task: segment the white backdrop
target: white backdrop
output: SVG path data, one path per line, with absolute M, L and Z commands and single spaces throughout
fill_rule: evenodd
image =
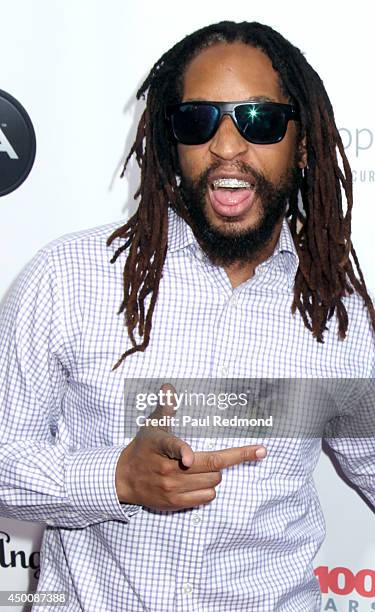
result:
M 353 215 L 353 239 L 369 289 L 375 290 L 375 269 L 372 251 L 373 241 L 375 178 L 375 119 L 373 114 L 374 82 L 371 71 L 375 48 L 370 0 L 347 4 L 317 0 L 313 3 L 268 1 L 258 5 L 242 0 L 230 3 L 222 0 L 191 0 L 185 3 L 161 0 L 156 3 L 139 0 L 131 4 L 123 0 L 54 0 L 19 0 L 13 3 L 0 0 L 0 88 L 10 93 L 24 105 L 34 124 L 37 140 L 37 153 L 34 168 L 26 181 L 18 190 L 0 199 L 1 241 L 0 297 L 5 293 L 20 270 L 38 249 L 52 239 L 65 233 L 127 217 L 135 207 L 129 194 L 134 194 L 138 176 L 133 164 L 129 182 L 119 180 L 120 165 L 135 135 L 135 121 L 143 105 L 134 103 L 135 92 L 157 58 L 184 35 L 204 25 L 224 19 L 259 21 L 272 25 L 303 50 L 326 84 L 355 176 L 355 203 Z M 317 471 L 316 480 L 327 522 L 327 538 L 315 564 L 330 572 L 322 609 L 350 612 L 375 610 L 375 546 L 373 513 L 355 493 L 339 480 L 327 458 L 323 457 Z M 27 589 L 37 577 L 38 550 L 41 526 L 0 519 L 0 589 Z M 340 595 L 350 572 L 356 577 L 346 595 Z M 369 570 L 362 584 L 357 574 L 361 570 Z M 372 590 L 372 596 L 361 595 Z

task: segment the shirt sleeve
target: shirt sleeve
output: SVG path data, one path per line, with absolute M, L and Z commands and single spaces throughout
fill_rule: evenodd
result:
M 352 391 L 345 412 L 331 423 L 327 429 L 325 440 L 333 453 L 345 475 L 351 483 L 360 489 L 360 490 L 375 508 L 375 382 L 375 378 L 356 379 L 352 386 Z
M 0 312 L 0 515 L 17 519 L 46 522 L 51 525 L 72 528 L 80 528 L 106 520 L 128 521 L 141 507 L 119 503 L 115 486 L 115 470 L 119 456 L 125 446 L 90 448 L 77 451 L 59 440 L 58 421 L 62 400 L 69 384 L 69 360 L 66 355 L 61 325 L 61 303 L 50 251 L 46 248 L 38 253 L 20 276 L 4 300 Z

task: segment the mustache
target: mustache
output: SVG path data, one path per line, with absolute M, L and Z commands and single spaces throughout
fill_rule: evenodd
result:
M 210 182 L 210 177 L 212 174 L 222 170 L 224 174 L 231 172 L 235 172 L 243 174 L 243 180 L 247 180 L 255 185 L 255 191 L 260 195 L 272 186 L 275 187 L 265 178 L 264 174 L 250 165 L 238 159 L 236 162 L 225 166 L 219 161 L 212 164 L 201 173 L 197 179 L 187 179 L 182 176 L 180 186 L 182 190 L 194 188 L 198 193 L 203 194 Z

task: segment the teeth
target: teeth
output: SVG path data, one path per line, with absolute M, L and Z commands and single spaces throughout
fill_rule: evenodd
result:
M 252 184 L 246 181 L 241 180 L 234 178 L 221 178 L 213 181 L 213 185 L 214 189 L 223 188 L 248 188 L 248 189 L 253 187 Z

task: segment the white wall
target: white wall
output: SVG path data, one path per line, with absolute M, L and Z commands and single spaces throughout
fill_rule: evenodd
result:
M 0 39 L 0 88 L 10 93 L 22 103 L 31 116 L 37 136 L 36 164 L 26 182 L 16 191 L 0 199 L 1 241 L 0 298 L 17 274 L 38 248 L 59 235 L 125 217 L 133 207 L 126 181 L 119 179 L 121 162 L 133 139 L 141 105 L 133 102 L 136 90 L 157 58 L 184 35 L 199 27 L 222 19 L 260 21 L 276 28 L 305 52 L 308 59 L 322 76 L 333 103 L 352 166 L 357 174 L 353 220 L 353 240 L 370 290 L 375 290 L 375 270 L 372 252 L 373 242 L 375 178 L 375 152 L 374 84 L 372 68 L 375 46 L 370 2 L 344 3 L 317 0 L 313 3 L 270 1 L 262 3 L 190 0 L 184 3 L 162 0 L 158 2 L 115 0 L 63 0 L 19 0 L 1 4 Z M 319 466 L 317 480 L 327 518 L 328 537 L 316 565 L 343 566 L 353 571 L 375 567 L 375 551 L 373 514 L 351 490 L 340 482 L 325 458 Z M 11 542 L 3 545 L 6 552 L 23 549 L 27 555 L 38 549 L 38 529 L 29 525 L 0 520 L 0 531 L 10 534 Z M 375 598 L 360 598 L 355 590 L 346 597 L 330 593 L 325 596 L 325 609 L 343 611 L 375 609 Z M 28 588 L 28 569 L 0 567 L 0 588 Z M 134 193 L 138 177 L 133 165 L 130 193 Z

